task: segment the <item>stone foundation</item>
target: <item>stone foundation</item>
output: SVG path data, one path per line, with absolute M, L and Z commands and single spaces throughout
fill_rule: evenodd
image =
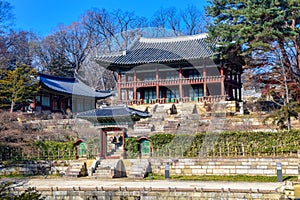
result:
M 192 200 L 215 199 L 230 199 L 234 200 L 245 199 L 284 199 L 284 195 L 280 192 L 276 190 L 258 190 L 254 191 L 250 189 L 249 190 L 237 189 L 221 189 L 187 188 L 125 188 L 127 187 L 119 188 L 106 188 L 100 187 L 92 188 L 82 187 L 64 188 L 53 187 L 49 188 L 39 188 L 38 190 L 46 200 L 80 200 L 93 199 L 104 200 L 108 199 L 115 200 L 179 200 L 185 200 L 187 199 Z M 15 192 L 23 191 L 19 189 Z

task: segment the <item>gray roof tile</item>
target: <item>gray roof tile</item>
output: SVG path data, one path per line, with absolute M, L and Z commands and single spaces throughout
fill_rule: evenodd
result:
M 50 75 L 43 74 L 39 74 L 39 78 L 41 83 L 43 86 L 55 91 L 66 94 L 82 96 L 98 98 L 104 98 L 108 97 L 112 95 L 111 92 L 101 91 L 97 91 L 93 88 L 83 83 L 83 82 L 76 78 L 71 78 L 54 76 Z
M 92 110 L 88 111 L 79 113 L 77 115 L 78 118 L 98 118 L 116 117 L 116 118 L 130 116 L 136 116 L 140 118 L 144 118 L 151 117 L 151 116 L 149 113 L 139 110 L 125 106 L 108 106 L 106 107 L 99 108 Z
M 211 45 L 205 41 L 207 34 L 198 34 L 200 35 L 184 36 L 165 38 L 145 38 L 141 37 L 125 52 L 117 54 L 110 54 L 98 56 L 96 57 L 96 61 L 113 65 L 133 65 L 151 63 L 162 63 L 178 61 L 185 61 L 208 58 L 212 56 L 213 52 L 209 45 Z

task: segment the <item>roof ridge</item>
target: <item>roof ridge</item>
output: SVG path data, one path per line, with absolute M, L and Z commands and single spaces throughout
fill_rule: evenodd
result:
M 138 42 L 139 44 L 141 37 L 142 39 L 142 35 L 138 35 L 131 43 L 125 51 L 126 53 L 127 50 L 131 50 L 132 49 L 137 45 L 138 45 Z
M 206 33 L 202 33 L 200 34 L 190 35 L 178 36 L 168 37 L 156 38 L 152 38 L 140 37 L 139 42 L 149 43 L 158 42 L 173 42 L 188 41 L 193 40 L 202 39 L 206 38 L 208 34 Z
M 50 74 L 47 74 L 39 72 L 38 75 L 39 77 L 43 77 L 55 80 L 63 80 L 71 82 L 73 82 L 77 79 L 74 77 L 70 77 L 58 76 Z
M 116 51 L 118 52 L 114 52 L 108 53 L 109 52 L 103 53 L 97 53 L 101 55 L 101 57 L 118 57 L 123 55 L 123 51 Z M 96 57 L 100 56 L 98 55 L 96 55 Z

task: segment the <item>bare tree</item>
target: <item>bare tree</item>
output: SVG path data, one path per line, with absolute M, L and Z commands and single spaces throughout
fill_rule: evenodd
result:
M 47 72 L 55 75 L 68 76 L 72 76 L 79 70 L 87 56 L 91 47 L 92 35 L 90 31 L 84 28 L 82 24 L 78 22 L 74 22 L 67 26 L 59 26 L 57 32 L 41 40 L 41 45 L 36 50 L 40 63 Z
M 12 7 L 10 3 L 4 0 L 0 0 L 0 34 L 2 34 L 6 32 L 13 24 L 14 18 L 14 16 L 12 12 L 13 7 Z
M 190 35 L 197 34 L 205 32 L 205 27 L 208 23 L 207 24 L 208 20 L 205 16 L 204 13 L 194 6 L 188 6 L 185 10 L 181 11 L 181 16 L 183 23 L 184 28 L 183 31 L 186 35 Z
M 112 72 L 105 69 L 105 66 L 100 66 L 93 61 L 93 58 L 97 55 L 105 54 L 107 53 L 118 52 L 126 50 L 133 40 L 137 38 L 142 32 L 141 28 L 146 26 L 146 19 L 141 17 L 136 16 L 133 12 L 124 12 L 120 10 L 116 10 L 112 12 L 109 12 L 104 9 L 93 9 L 95 10 L 90 10 L 85 13 L 82 18 L 82 23 L 85 28 L 88 32 L 92 33 L 91 45 L 90 46 L 89 54 L 78 74 L 84 80 L 95 87 L 101 89 L 110 89 L 115 87 L 116 79 L 116 75 Z
M 0 62 L 1 68 L 5 68 L 6 69 L 12 66 L 15 66 L 16 63 L 28 65 L 31 65 L 33 60 L 33 51 L 32 51 L 34 44 L 34 39 L 32 39 L 36 36 L 31 32 L 21 31 L 18 32 L 13 30 L 9 32 L 6 35 L 0 36 Z
M 61 33 L 55 33 L 44 38 L 40 40 L 40 45 L 36 46 L 35 51 L 37 58 L 38 65 L 41 66 L 40 72 L 41 71 L 51 74 L 61 76 L 73 76 L 74 70 L 70 65 L 68 61 L 68 56 L 66 50 L 66 44 L 64 40 L 62 40 L 61 35 L 63 33 L 59 32 Z
M 161 8 L 155 12 L 154 16 L 151 22 L 151 24 L 152 26 L 157 28 L 156 36 L 163 35 L 161 36 L 165 36 L 168 31 L 165 29 L 170 29 L 175 36 L 180 35 L 181 29 L 181 25 L 180 16 L 176 8 L 175 7 L 172 7 L 168 8 Z
M 182 10 L 177 11 L 177 9 L 173 7 L 167 8 L 161 8 L 156 11 L 151 21 L 151 25 L 157 28 L 156 31 L 156 36 L 158 37 L 163 36 L 167 36 L 171 32 L 166 30 L 171 30 L 172 34 L 176 36 L 181 35 L 190 35 L 197 34 L 205 32 L 205 27 L 208 23 L 209 20 L 201 10 L 194 6 L 189 6 Z

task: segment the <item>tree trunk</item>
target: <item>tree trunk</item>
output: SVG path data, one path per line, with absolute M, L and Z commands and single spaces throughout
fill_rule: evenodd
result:
M 11 104 L 10 112 L 12 113 L 15 105 L 15 103 L 16 102 L 12 101 Z
M 289 132 L 291 129 L 291 120 L 289 112 L 290 111 L 290 107 L 289 102 L 290 104 L 289 97 L 289 90 L 287 82 L 287 77 L 285 71 L 286 71 L 283 64 L 282 58 L 280 58 L 281 66 L 283 73 L 284 78 L 285 92 L 285 96 L 284 105 L 287 106 L 287 127 Z

